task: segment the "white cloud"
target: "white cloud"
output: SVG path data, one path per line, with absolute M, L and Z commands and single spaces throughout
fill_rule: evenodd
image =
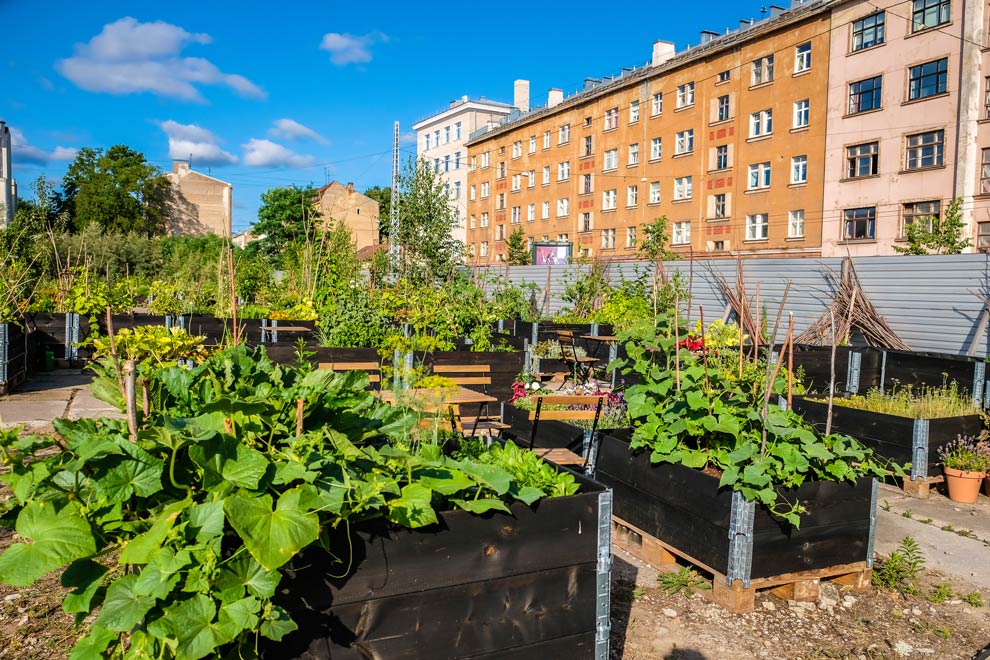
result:
M 29 143 L 22 131 L 14 127 L 9 127 L 11 134 L 11 150 L 13 160 L 21 163 L 46 164 L 52 161 L 68 161 L 75 158 L 78 149 L 71 147 L 58 146 L 51 152 L 47 152 Z
M 193 163 L 198 163 L 206 165 L 216 165 L 231 164 L 237 162 L 236 156 L 223 150 L 219 145 L 220 140 L 210 131 L 194 124 L 186 125 L 180 124 L 172 120 L 168 120 L 159 124 L 168 137 L 169 141 L 169 154 L 171 159 L 192 159 Z
M 312 165 L 315 160 L 313 156 L 298 154 L 283 146 L 265 139 L 255 139 L 249 140 L 244 146 L 244 154 L 243 161 L 245 165 L 257 167 L 288 167 L 303 168 Z
M 273 137 L 285 139 L 297 139 L 306 138 L 311 139 L 322 144 L 327 144 L 330 142 L 315 131 L 291 119 L 283 118 L 275 121 L 273 127 L 267 132 Z
M 379 32 L 374 32 L 364 35 L 353 35 L 346 33 L 328 33 L 323 36 L 319 49 L 325 50 L 331 53 L 331 62 L 336 65 L 343 66 L 353 63 L 366 63 L 372 61 L 372 54 L 369 48 L 376 43 L 383 43 L 388 41 L 387 35 Z
M 120 94 L 148 92 L 187 101 L 204 102 L 203 97 L 197 85 L 219 85 L 228 87 L 244 97 L 265 98 L 265 92 L 242 75 L 224 73 L 207 59 L 192 57 L 180 57 L 181 52 L 188 44 L 209 44 L 211 39 L 208 34 L 191 33 L 178 26 L 160 21 L 141 23 L 131 17 L 125 17 L 104 26 L 103 30 L 87 43 L 75 45 L 73 57 L 57 61 L 56 67 L 66 78 L 87 91 Z

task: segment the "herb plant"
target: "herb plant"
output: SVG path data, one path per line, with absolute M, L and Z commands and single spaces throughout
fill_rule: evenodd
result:
M 937 387 L 923 386 L 916 390 L 911 387 L 896 388 L 892 391 L 884 392 L 876 388 L 870 389 L 867 394 L 834 399 L 835 404 L 867 411 L 918 419 L 928 419 L 983 414 L 981 408 L 973 404 L 972 397 L 961 391 L 957 383 L 954 381 Z
M 977 437 L 959 435 L 956 440 L 948 442 L 937 450 L 940 461 L 944 467 L 971 472 L 985 472 L 990 471 L 990 443 Z

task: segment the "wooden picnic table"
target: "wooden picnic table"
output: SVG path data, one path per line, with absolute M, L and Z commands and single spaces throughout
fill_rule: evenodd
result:
M 443 403 L 448 405 L 481 404 L 497 402 L 497 398 L 476 390 L 470 389 L 459 385 L 456 390 L 440 390 L 421 388 L 413 388 L 401 391 L 402 395 L 412 400 L 418 400 Z M 396 398 L 395 392 L 391 390 L 382 390 L 379 394 L 381 400 L 394 405 Z
M 609 352 L 608 361 L 610 362 L 617 357 L 617 353 L 618 337 L 613 335 L 582 335 L 581 338 L 585 340 L 585 344 L 589 349 L 589 355 L 596 358 L 603 344 L 609 345 Z M 613 370 L 611 381 L 613 389 L 616 383 L 616 374 Z M 587 342 L 595 342 L 593 351 L 591 348 Z

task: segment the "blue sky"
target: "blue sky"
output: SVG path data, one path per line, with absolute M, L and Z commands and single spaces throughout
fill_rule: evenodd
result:
M 679 50 L 698 41 L 698 30 L 736 27 L 741 18 L 759 18 L 761 5 L 714 1 L 700 13 L 689 3 L 638 4 L 632 14 L 621 5 L 575 2 L 562 11 L 552 3 L 454 3 L 230 2 L 223 0 L 177 3 L 0 1 L 0 116 L 15 130 L 14 171 L 23 197 L 40 174 L 58 180 L 76 148 L 128 144 L 163 169 L 170 169 L 172 157 L 193 158 L 193 167 L 234 184 L 234 230 L 242 230 L 255 220 L 260 194 L 271 187 L 293 184 L 323 184 L 327 178 L 354 183 L 359 190 L 390 183 L 392 128 L 397 119 L 404 135 L 402 159 L 415 151 L 410 126 L 464 94 L 511 102 L 513 79 L 530 79 L 532 104 L 543 104 L 550 87 L 561 87 L 568 95 L 581 88 L 584 78 L 617 73 L 622 67 L 645 64 L 656 39 L 674 40 Z

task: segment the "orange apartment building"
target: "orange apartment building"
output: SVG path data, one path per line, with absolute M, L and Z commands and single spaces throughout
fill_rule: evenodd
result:
M 472 134 L 469 143 L 467 255 L 470 264 L 504 261 L 507 236 L 520 226 L 530 241 L 560 241 L 572 244 L 573 256 L 602 256 L 614 259 L 636 259 L 638 233 L 643 225 L 666 215 L 673 251 L 707 257 L 731 254 L 816 257 L 821 254 L 824 151 L 831 1 L 804 4 L 787 11 L 773 6 L 770 17 L 726 35 L 703 33 L 701 45 L 675 56 L 672 43 L 656 42 L 651 64 L 607 81 L 589 80 L 585 91 L 564 100 L 560 90 L 551 90 L 547 105 L 508 123 Z

